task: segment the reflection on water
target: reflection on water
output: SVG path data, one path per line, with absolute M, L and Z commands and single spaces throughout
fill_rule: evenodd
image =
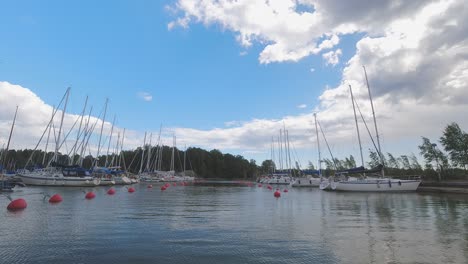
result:
M 453 195 L 422 195 L 414 193 L 398 194 L 338 193 L 323 192 L 317 189 L 293 189 L 278 199 L 273 198 L 273 193 L 265 188 L 250 187 L 176 186 L 162 193 L 158 188 L 148 189 L 141 183 L 134 194 L 127 193 L 125 188 L 117 187 L 117 195 L 107 196 L 105 188 L 94 188 L 98 196 L 93 200 L 85 200 L 83 190 L 66 188 L 26 188 L 14 193 L 14 197 L 24 197 L 28 202 L 28 208 L 21 213 L 6 212 L 7 198 L 0 198 L 0 263 L 114 263 L 118 262 L 141 263 L 466 263 L 468 259 L 468 197 Z M 52 194 L 59 193 L 65 198 L 61 204 L 51 205 L 42 199 L 42 191 Z

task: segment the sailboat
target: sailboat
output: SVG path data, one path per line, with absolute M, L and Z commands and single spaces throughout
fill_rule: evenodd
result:
M 291 170 L 292 165 L 291 160 L 289 140 L 288 136 L 288 132 L 284 126 L 284 129 L 280 129 L 278 137 L 276 143 L 274 138 L 272 138 L 271 153 L 272 157 L 271 160 L 274 161 L 275 159 L 275 146 L 277 143 L 278 151 L 278 160 L 279 169 L 275 166 L 272 167 L 270 172 L 266 175 L 261 176 L 258 180 L 259 183 L 279 185 L 290 185 L 293 183 L 294 179 L 292 175 L 293 170 Z
M 18 177 L 21 178 L 24 183 L 28 185 L 49 186 L 71 186 L 80 187 L 95 186 L 99 185 L 100 181 L 92 177 L 90 171 L 87 170 L 77 165 L 62 165 L 58 163 L 58 152 L 62 143 L 61 138 L 63 122 L 70 91 L 70 88 L 68 88 L 60 104 L 65 100 L 64 109 L 63 107 L 60 125 L 56 141 L 55 153 L 53 159 L 49 162 L 45 168 L 30 170 L 25 169 L 18 173 Z M 52 129 L 54 117 L 58 110 L 58 108 L 53 111 L 52 117 L 49 122 L 40 139 L 36 146 L 35 150 L 36 150 L 48 129 Z M 28 163 L 31 161 L 34 154 L 34 151 L 29 158 Z M 66 135 L 63 140 L 66 141 Z
M 7 166 L 3 167 L 4 162 L 2 161 L 5 160 L 5 164 L 7 164 L 8 163 L 7 158 L 8 151 L 13 131 L 16 120 L 18 108 L 18 106 L 17 105 L 15 112 L 12 125 L 9 136 L 6 148 L 2 151 L 2 155 L 0 155 L 0 192 L 11 192 L 14 187 L 18 185 L 19 186 L 24 186 L 24 184 L 20 182 L 19 182 L 13 178 L 16 174 L 15 172 L 9 171 Z
M 389 177 L 385 177 L 384 170 L 384 165 L 377 125 L 373 103 L 366 71 L 363 65 L 368 91 L 371 105 L 377 141 L 377 151 L 380 159 L 381 165 L 373 170 L 365 170 L 363 162 L 362 150 L 356 113 L 355 108 L 355 101 L 352 92 L 351 86 L 349 87 L 353 106 L 356 123 L 357 132 L 360 146 L 362 167 L 339 172 L 346 179 L 336 182 L 335 190 L 340 191 L 376 192 L 415 191 L 421 182 L 420 178 L 408 179 L 393 179 Z M 358 174 L 360 177 L 349 177 L 350 174 Z M 362 118 L 365 124 L 364 118 Z
M 321 169 L 321 157 L 320 146 L 319 137 L 316 118 L 316 113 L 314 113 L 315 124 L 317 139 L 318 158 L 319 170 L 317 171 L 312 171 L 311 174 L 318 174 L 319 178 L 312 177 L 312 175 L 305 177 L 296 178 L 294 182 L 292 183 L 292 187 L 319 187 L 323 180 L 322 178 Z

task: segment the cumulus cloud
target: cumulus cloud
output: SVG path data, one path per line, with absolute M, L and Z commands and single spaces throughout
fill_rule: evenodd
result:
M 259 62 L 264 63 L 291 61 L 297 61 L 312 54 L 318 54 L 322 51 L 333 48 L 339 43 L 339 35 L 361 32 L 379 33 L 381 28 L 401 17 L 409 16 L 427 4 L 428 0 L 401 1 L 397 2 L 389 0 L 374 1 L 370 4 L 367 0 L 348 1 L 344 3 L 338 0 L 272 0 L 268 1 L 256 0 L 219 1 L 215 0 L 178 0 L 175 4 L 167 7 L 176 18 L 168 24 L 168 29 L 173 29 L 177 26 L 188 28 L 191 23 L 202 23 L 208 26 L 214 24 L 219 25 L 224 29 L 234 31 L 237 35 L 236 40 L 244 47 L 250 47 L 254 41 L 264 45 L 264 50 L 260 53 Z
M 322 54 L 322 56 L 326 63 L 326 65 L 330 65 L 334 66 L 339 63 L 339 58 L 342 54 L 342 53 L 341 49 L 337 49 L 336 51 L 332 51 Z
M 147 92 L 138 92 L 137 95 L 139 98 L 147 102 L 153 101 L 152 100 L 153 98 L 151 94 Z
M 445 1 L 368 1 L 362 0 L 345 2 L 336 0 L 328 1 L 257 0 L 213 1 L 179 0 L 173 8 L 178 17 L 170 25 L 188 27 L 193 23 L 202 23 L 208 26 L 216 24 L 237 34 L 237 40 L 243 47 L 249 47 L 254 41 L 265 47 L 258 57 L 261 63 L 295 61 L 312 54 L 319 54 L 334 48 L 339 44 L 340 36 L 358 32 L 365 33 L 356 45 L 356 53 L 345 64 L 339 84 L 324 90 L 314 111 L 318 111 L 318 118 L 334 151 L 349 155 L 350 145 L 358 146 L 348 85 L 352 86 L 354 94 L 368 124 L 372 126 L 371 110 L 362 65 L 366 65 L 384 151 L 394 151 L 395 145 L 404 140 L 411 140 L 411 150 L 415 151 L 421 136 L 438 137 L 446 124 L 453 121 L 458 122 L 464 129 L 468 129 L 468 121 L 465 114 L 468 106 L 468 11 L 461 0 Z M 224 127 L 206 130 L 178 127 L 168 129 L 176 133 L 179 143 L 207 148 L 217 148 L 223 150 L 238 150 L 244 153 L 252 153 L 261 149 L 269 149 L 271 138 L 276 137 L 284 124 L 288 128 L 291 143 L 297 148 L 315 148 L 314 118 L 312 112 L 278 119 L 255 119 L 238 122 L 227 122 Z M 23 122 L 23 130 L 14 136 L 27 138 L 28 133 L 37 138 L 37 131 L 44 127 L 52 110 L 29 90 L 3 82 L 0 87 L 0 138 L 4 143 L 16 103 L 20 106 L 18 122 Z M 128 147 L 141 145 L 142 135 L 136 131 L 128 131 Z M 371 147 L 369 138 L 360 121 L 364 145 Z M 297 2 L 312 8 L 307 11 L 297 11 Z M 68 127 L 77 116 L 67 115 Z M 22 112 L 23 107 L 38 117 Z M 13 88 L 21 90 L 20 92 L 10 92 Z M 408 149 L 400 150 L 407 153 Z
M 339 45 L 339 36 L 357 33 L 365 33 L 356 45 L 356 53 L 346 64 L 342 73 L 341 82 L 338 86 L 325 88 L 316 108 L 323 126 L 328 128 L 330 141 L 347 143 L 355 136 L 348 85 L 352 85 L 356 98 L 367 121 L 371 122 L 369 100 L 362 65 L 366 65 L 381 134 L 385 142 L 411 138 L 417 144 L 421 136 L 438 136 L 444 125 L 454 120 L 466 128 L 468 122 L 463 116 L 468 103 L 468 11 L 461 0 L 439 1 L 396 1 L 385 0 L 369 2 L 364 0 L 343 2 L 338 0 L 268 1 L 257 0 L 215 1 L 178 0 L 175 8 L 188 23 L 202 23 L 208 26 L 217 24 L 236 33 L 240 44 L 247 47 L 256 42 L 265 47 L 258 57 L 261 63 L 296 61 L 309 55 L 323 53 L 323 58 L 331 65 L 338 64 L 342 49 L 322 53 Z M 248 131 L 246 138 L 252 138 L 254 127 L 267 128 L 262 132 L 255 130 L 255 135 L 264 134 L 249 142 L 267 138 L 272 128 L 280 126 L 281 120 L 272 124 L 265 120 L 252 120 L 237 128 L 219 129 L 205 132 L 219 134 L 225 133 L 234 139 Z M 284 118 L 299 121 L 295 123 L 304 128 L 313 120 L 311 115 Z M 303 133 L 302 129 L 292 129 L 292 134 Z M 298 10 L 298 3 L 311 9 Z M 235 142 L 223 141 L 233 147 Z M 250 144 L 241 144 L 244 148 Z

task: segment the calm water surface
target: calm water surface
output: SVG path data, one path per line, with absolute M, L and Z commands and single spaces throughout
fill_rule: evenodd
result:
M 291 189 L 279 199 L 273 198 L 273 193 L 265 188 L 251 187 L 219 187 L 201 186 L 171 187 L 162 193 L 156 185 L 154 189 L 147 189 L 145 184 L 136 185 L 136 193 L 127 193 L 125 187 L 116 187 L 117 193 L 113 196 L 106 195 L 106 188 L 93 188 L 97 195 L 94 200 L 85 200 L 83 190 L 70 188 L 50 188 L 34 187 L 21 189 L 12 194 L 13 198 L 24 197 L 29 205 L 23 212 L 12 213 L 5 210 L 9 202 L 5 197 L 0 197 L 0 263 L 221 263 L 468 263 L 468 197 L 460 195 L 380 194 L 323 192 L 317 189 Z M 39 192 L 60 193 L 65 200 L 60 204 L 50 205 Z

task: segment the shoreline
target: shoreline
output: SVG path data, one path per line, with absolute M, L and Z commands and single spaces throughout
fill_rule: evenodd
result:
M 423 180 L 417 190 L 417 192 L 426 193 L 447 193 L 464 194 L 468 194 L 468 182 L 464 181 L 457 181 L 429 182 L 424 182 Z

